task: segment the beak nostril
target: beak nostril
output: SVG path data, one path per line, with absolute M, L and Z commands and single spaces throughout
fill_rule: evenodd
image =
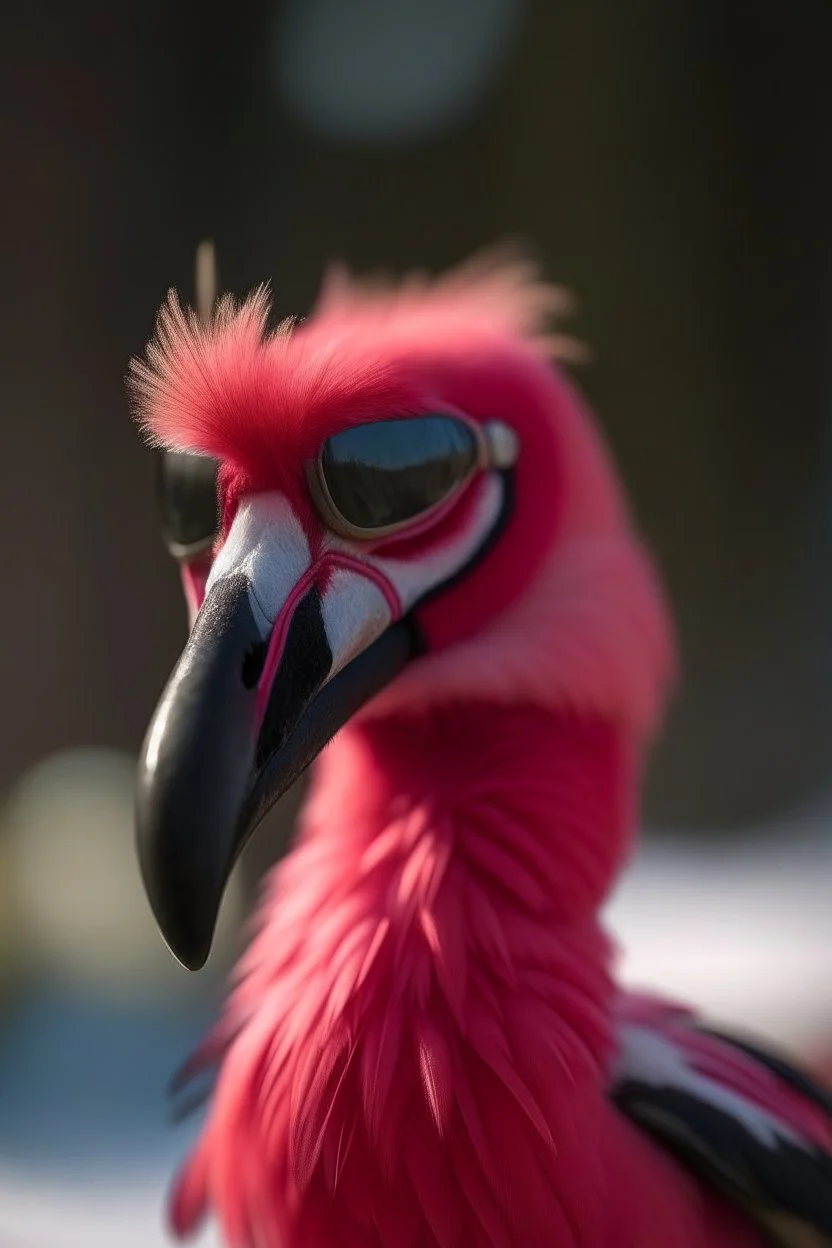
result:
M 243 658 L 241 673 L 243 683 L 246 689 L 252 689 L 257 686 L 263 671 L 268 650 L 267 641 L 252 645 L 247 649 Z

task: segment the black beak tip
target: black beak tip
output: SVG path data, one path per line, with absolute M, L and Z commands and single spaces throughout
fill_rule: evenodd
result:
M 189 971 L 198 971 L 204 966 L 210 953 L 225 881 L 223 856 L 217 855 L 211 837 L 200 837 L 178 802 L 159 801 L 159 792 L 145 766 L 140 764 L 135 808 L 136 845 L 143 884 L 153 914 L 164 940 L 174 957 Z M 175 789 L 167 796 L 182 797 L 181 791 Z
M 176 937 L 166 937 L 165 942 L 170 951 L 177 961 L 187 970 L 191 972 L 199 972 L 204 966 L 210 953 L 211 941 L 199 940 L 194 940 L 192 936 L 183 938 L 178 933 Z
M 137 839 L 142 878 L 151 909 L 162 936 L 172 955 L 188 970 L 194 972 L 203 968 L 210 954 L 219 902 L 198 894 L 192 880 L 186 879 L 181 871 L 175 870 L 175 864 L 161 860 L 157 854 L 147 854 L 148 842 L 140 833 Z

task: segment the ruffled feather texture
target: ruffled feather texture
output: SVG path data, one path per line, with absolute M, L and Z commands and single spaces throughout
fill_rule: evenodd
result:
M 609 947 L 592 914 L 612 872 L 597 844 L 625 846 L 629 821 L 628 758 L 604 724 L 577 721 L 548 736 L 553 765 L 544 775 L 530 762 L 529 730 L 539 742 L 547 727 L 517 718 L 490 748 L 477 710 L 458 721 L 429 716 L 345 733 L 325 754 L 300 846 L 272 877 L 260 913 L 260 930 L 244 958 L 223 1024 L 202 1059 L 224 1055 L 209 1122 L 174 1196 L 175 1229 L 187 1231 L 210 1205 L 231 1245 L 355 1245 L 602 1244 L 604 1172 L 604 1070 L 611 1056 Z M 460 734 L 470 742 L 459 770 Z

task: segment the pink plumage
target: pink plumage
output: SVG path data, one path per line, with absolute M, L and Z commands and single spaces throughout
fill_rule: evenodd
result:
M 237 541 L 234 519 L 252 496 L 280 497 L 314 570 L 346 548 L 321 527 L 302 467 L 332 433 L 387 416 L 438 410 L 509 422 L 520 439 L 511 516 L 486 556 L 429 598 L 407 602 L 408 585 L 456 548 L 487 503 L 487 479 L 473 483 L 450 513 L 429 530 L 372 543 L 352 555 L 387 580 L 425 637 L 425 651 L 344 726 L 319 759 L 296 846 L 272 874 L 221 1022 L 191 1067 L 220 1062 L 207 1123 L 172 1197 L 172 1225 L 185 1234 L 212 1212 L 231 1248 L 486 1248 L 697 1247 L 761 1243 L 750 1217 L 662 1148 L 649 1124 L 613 1101 L 613 1088 L 645 1088 L 645 1052 L 665 1057 L 667 1081 L 710 1089 L 722 1110 L 728 1088 L 758 1126 L 762 1115 L 816 1147 L 832 1148 L 827 1118 L 748 1057 L 697 1036 L 672 1008 L 622 997 L 613 980 L 614 954 L 597 914 L 631 848 L 637 822 L 643 750 L 659 718 L 674 664 L 672 630 L 663 597 L 594 424 L 580 397 L 549 357 L 565 341 L 544 336 L 545 318 L 567 306 L 525 264 L 470 265 L 441 282 L 367 289 L 336 275 L 309 321 L 266 333 L 268 305 L 263 291 L 238 308 L 225 300 L 208 328 L 168 303 L 146 363 L 133 368 L 141 421 L 156 443 L 219 457 L 223 524 L 216 566 Z

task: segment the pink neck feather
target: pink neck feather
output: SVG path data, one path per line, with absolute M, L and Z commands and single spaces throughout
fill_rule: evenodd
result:
M 220 1043 L 226 1051 L 209 1123 L 174 1198 L 174 1223 L 184 1230 L 211 1204 L 232 1244 L 356 1245 L 567 1244 L 599 1242 L 597 1194 L 602 1178 L 593 1119 L 602 1133 L 604 1072 L 611 1044 L 609 946 L 594 917 L 629 843 L 637 763 L 633 746 L 604 720 L 539 709 L 469 704 L 369 721 L 346 729 L 321 758 L 298 849 L 273 873 L 260 914 L 261 929 L 243 961 Z

